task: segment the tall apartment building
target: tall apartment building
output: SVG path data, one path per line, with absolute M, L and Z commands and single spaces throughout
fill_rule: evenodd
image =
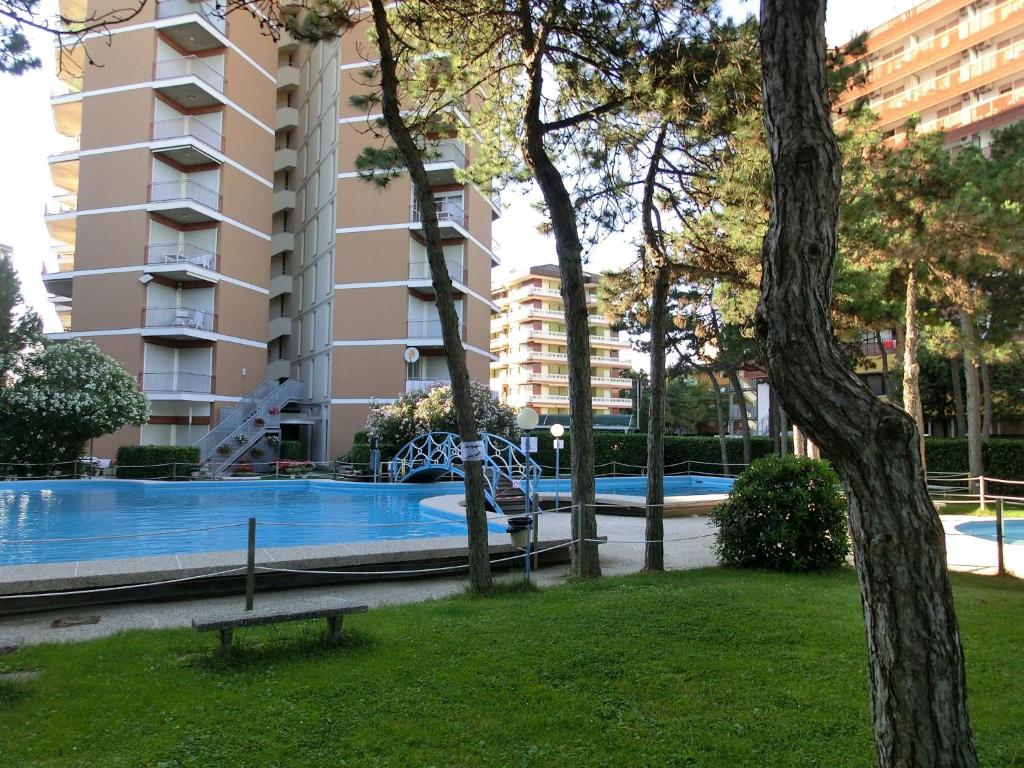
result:
M 286 37 L 275 43 L 245 12 L 218 19 L 213 1 L 163 0 L 147 3 L 138 17 L 111 30 L 110 46 L 96 44 L 90 51 L 100 66 L 88 65 L 79 51 L 81 71 L 61 75 L 67 90 L 53 98 L 54 123 L 68 145 L 50 159 L 54 184 L 67 191 L 49 206 L 46 221 L 58 250 L 58 271 L 43 278 L 63 314 L 64 331 L 55 338 L 90 338 L 134 373 L 153 404 L 150 422 L 97 441 L 97 453 L 109 454 L 122 443 L 185 444 L 195 442 L 248 392 L 266 381 L 288 376 L 301 381 L 304 392 L 282 417 L 284 436 L 303 440 L 309 457 L 328 460 L 348 449 L 353 433 L 363 426 L 371 399 L 389 400 L 426 379 L 447 379 L 436 311 L 410 183 L 405 176 L 382 191 L 356 177 L 355 158 L 366 144 L 377 141 L 367 131 L 375 117 L 352 109 L 349 98 L 363 89 L 354 74 L 367 66 L 366 20 L 337 41 L 309 48 Z M 486 372 L 492 220 L 499 212 L 488 196 L 455 177 L 466 161 L 466 148 L 453 139 L 443 139 L 430 168 L 462 316 L 469 368 L 481 380 Z M 62 0 L 62 12 L 74 18 L 117 7 L 113 0 Z M 413 345 L 421 351 L 419 362 L 409 367 L 402 354 Z
M 491 387 L 502 402 L 515 408 L 532 407 L 541 414 L 567 414 L 569 410 L 568 372 L 564 306 L 560 291 L 560 274 L 556 265 L 542 265 L 513 276 L 492 291 L 492 298 L 500 310 L 491 320 L 491 350 L 498 359 L 491 363 Z M 630 396 L 622 397 L 622 390 L 631 388 L 634 380 L 622 377 L 622 372 L 631 367 L 625 355 L 631 344 L 620 333 L 612 332 L 610 322 L 597 311 L 597 275 L 585 274 L 588 302 L 592 309 L 590 320 L 591 376 L 594 415 L 604 416 L 631 413 L 633 401 Z
M 881 129 L 898 144 L 911 115 L 919 119 L 918 131 L 943 130 L 952 145 L 965 143 L 988 144 L 993 129 L 1003 127 L 1024 117 L 1024 0 L 927 0 L 870 31 L 867 41 L 868 82 L 847 92 L 839 101 L 840 109 L 867 95 L 871 109 L 879 115 Z

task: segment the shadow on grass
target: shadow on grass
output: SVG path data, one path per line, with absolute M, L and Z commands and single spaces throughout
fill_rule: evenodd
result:
M 463 592 L 454 597 L 460 599 L 486 599 L 512 597 L 537 593 L 542 590 L 532 581 L 528 581 L 522 574 L 509 578 L 494 579 L 490 589 L 482 592 L 476 590 L 471 586 L 467 586 Z
M 21 703 L 31 697 L 33 693 L 31 686 L 23 681 L 13 681 L 0 679 L 0 708 L 4 709 L 13 707 Z
M 212 642 L 209 648 L 180 657 L 184 666 L 208 672 L 235 672 L 257 667 L 264 669 L 276 665 L 291 664 L 341 655 L 367 652 L 375 646 L 375 640 L 372 636 L 357 629 L 346 628 L 338 641 L 331 640 L 325 631 L 319 627 L 301 627 L 299 632 L 283 631 L 275 627 L 256 630 L 236 630 L 231 655 L 226 655 L 220 651 L 219 639 L 215 633 L 211 633 Z

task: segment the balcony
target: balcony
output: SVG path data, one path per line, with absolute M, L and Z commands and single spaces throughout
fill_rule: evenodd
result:
M 225 81 L 223 76 L 197 56 L 188 56 L 179 58 L 157 61 L 154 65 L 154 88 L 166 97 L 188 109 L 226 104 L 226 99 L 224 95 Z
M 465 169 L 467 160 L 463 142 L 456 140 L 442 140 L 444 141 L 430 142 L 426 147 L 423 158 L 428 176 L 432 185 L 441 185 L 458 183 L 458 170 Z
M 202 373 L 187 371 L 160 371 L 156 372 L 142 372 L 138 374 L 139 386 L 142 391 L 148 394 L 211 394 L 214 390 L 214 376 L 209 373 Z
M 150 183 L 149 205 L 147 209 L 161 214 L 177 222 L 185 224 L 217 221 L 218 217 L 214 214 L 220 210 L 221 198 L 219 193 L 187 177 L 176 180 Z
M 289 316 L 281 316 L 271 320 L 268 325 L 268 341 L 272 341 L 278 338 L 291 335 L 292 331 L 292 318 Z
M 227 35 L 227 20 L 215 10 L 212 4 L 198 2 L 194 0 L 157 0 L 156 11 L 156 19 L 170 21 L 156 25 L 162 32 L 176 43 L 178 47 L 191 52 L 211 49 L 222 45 L 220 39 L 210 31 L 209 26 L 222 35 Z
M 147 307 L 142 310 L 142 335 L 184 340 L 191 339 L 216 340 L 212 337 L 217 325 L 216 316 L 213 312 L 191 307 L 180 306 L 176 307 Z
M 293 170 L 297 167 L 297 150 L 290 148 L 278 148 L 274 154 L 274 172 Z
M 269 298 L 272 299 L 285 294 L 289 294 L 293 292 L 294 279 L 292 275 L 282 274 L 273 277 L 270 282 Z
M 277 108 L 276 117 L 276 131 L 291 129 L 297 129 L 298 125 L 298 111 L 295 107 L 283 106 Z
M 442 337 L 441 324 L 440 320 L 409 320 L 407 326 L 408 338 L 413 339 L 422 346 L 432 345 L 433 346 L 442 346 Z M 467 328 L 464 322 L 460 329 L 460 338 L 465 339 Z
M 285 359 L 276 359 L 268 363 L 266 375 L 267 379 L 278 379 L 291 377 L 291 365 L 289 360 Z
M 417 287 L 432 292 L 432 274 L 428 260 L 417 260 L 409 263 L 409 279 L 417 282 Z M 451 281 L 465 285 L 467 280 L 467 272 L 465 266 L 461 263 L 452 259 L 445 259 Z M 425 281 L 426 285 L 419 285 L 420 281 Z
M 299 47 L 299 43 L 291 35 L 284 31 L 281 31 L 280 36 L 277 41 L 278 51 L 285 53 L 292 53 L 298 51 Z
M 220 160 L 211 152 L 221 152 L 223 137 L 219 132 L 195 116 L 183 116 L 154 122 L 152 129 L 152 137 L 155 142 L 160 142 L 159 146 L 153 146 L 153 153 L 165 156 L 179 165 L 190 166 L 214 163 L 220 165 Z
M 58 271 L 54 273 L 50 273 L 42 275 L 42 281 L 47 291 L 51 295 L 54 300 L 67 299 L 71 299 L 73 292 L 73 276 L 71 272 Z
M 465 226 L 465 213 L 461 201 L 452 198 L 435 199 L 435 208 L 439 225 L 443 231 L 448 230 L 447 236 L 451 236 L 452 230 L 456 227 L 461 228 Z M 422 225 L 422 213 L 415 203 L 411 209 L 410 221 Z M 455 230 L 457 237 L 459 231 Z
M 285 66 L 279 66 L 277 72 L 277 89 L 281 91 L 296 91 L 299 85 L 299 69 L 294 66 L 287 65 Z
M 277 213 L 285 210 L 294 209 L 296 204 L 296 191 L 284 189 L 273 192 L 272 201 L 272 213 Z
M 216 272 L 218 265 L 217 254 L 195 245 L 188 243 L 176 243 L 150 244 L 146 249 L 146 272 L 150 274 L 159 274 L 177 282 L 197 280 L 214 283 L 219 281 L 218 277 L 211 273 Z
M 271 240 L 271 256 L 281 253 L 294 251 L 294 233 L 288 232 L 277 232 L 272 235 Z
M 405 389 L 406 394 L 426 392 L 436 387 L 450 385 L 450 380 L 446 379 L 407 379 Z

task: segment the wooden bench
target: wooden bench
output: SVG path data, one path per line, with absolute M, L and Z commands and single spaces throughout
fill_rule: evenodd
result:
M 339 639 L 342 627 L 343 617 L 348 614 L 365 613 L 368 609 L 367 605 L 347 603 L 335 603 L 312 608 L 298 609 L 292 610 L 276 608 L 256 608 L 250 611 L 235 609 L 215 613 L 192 621 L 193 628 L 199 632 L 216 630 L 220 633 L 221 649 L 225 654 L 229 654 L 232 646 L 233 630 L 237 628 L 322 618 L 326 619 L 329 636 L 334 642 Z

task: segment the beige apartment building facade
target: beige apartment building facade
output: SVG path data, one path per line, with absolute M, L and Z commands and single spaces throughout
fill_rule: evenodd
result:
M 302 383 L 302 393 L 281 416 L 283 436 L 301 439 L 309 457 L 324 461 L 342 454 L 365 421 L 371 399 L 386 400 L 431 381 L 447 379 L 429 276 L 408 177 L 397 178 L 384 192 L 357 177 L 354 159 L 368 143 L 379 142 L 366 130 L 377 116 L 353 111 L 348 98 L 361 88 L 352 74 L 368 65 L 365 21 L 338 41 L 308 48 L 286 37 L 275 43 L 245 12 L 218 19 L 212 3 L 162 0 L 148 3 L 134 20 L 113 29 L 110 41 L 90 49 L 98 64 L 62 74 L 65 90 L 53 97 L 54 124 L 66 145 L 49 162 L 55 185 L 65 191 L 47 209 L 46 221 L 57 252 L 58 270 L 43 277 L 65 328 L 55 338 L 89 338 L 134 373 L 153 404 L 150 423 L 98 440 L 97 453 L 110 456 L 122 443 L 192 444 L 262 382 L 290 376 Z M 471 373 L 484 381 L 490 359 L 487 345 L 492 221 L 498 210 L 483 193 L 457 179 L 466 151 L 456 140 L 444 140 L 430 167 L 464 324 L 464 336 Z M 63 1 L 63 12 L 74 17 L 117 6 L 109 0 Z M 411 367 L 402 354 L 415 345 L 420 360 Z
M 569 414 L 569 402 L 566 333 L 559 269 L 553 265 L 540 265 L 513 276 L 493 289 L 492 298 L 499 310 L 491 320 L 491 350 L 497 359 L 491 363 L 491 388 L 502 402 L 515 408 L 532 407 L 543 415 Z M 591 377 L 594 414 L 604 416 L 618 415 L 632 412 L 633 397 L 623 395 L 622 390 L 631 388 L 634 380 L 622 377 L 622 372 L 632 367 L 626 356 L 631 344 L 622 334 L 612 331 L 610 322 L 597 309 L 598 276 L 589 274 L 585 276 L 590 313 Z
M 870 31 L 867 40 L 868 81 L 848 91 L 838 102 L 841 109 L 866 96 L 886 136 L 898 144 L 904 136 L 908 119 L 916 115 L 919 131 L 944 130 L 951 146 L 973 143 L 986 147 L 993 131 L 1024 117 L 1024 0 L 927 0 Z

